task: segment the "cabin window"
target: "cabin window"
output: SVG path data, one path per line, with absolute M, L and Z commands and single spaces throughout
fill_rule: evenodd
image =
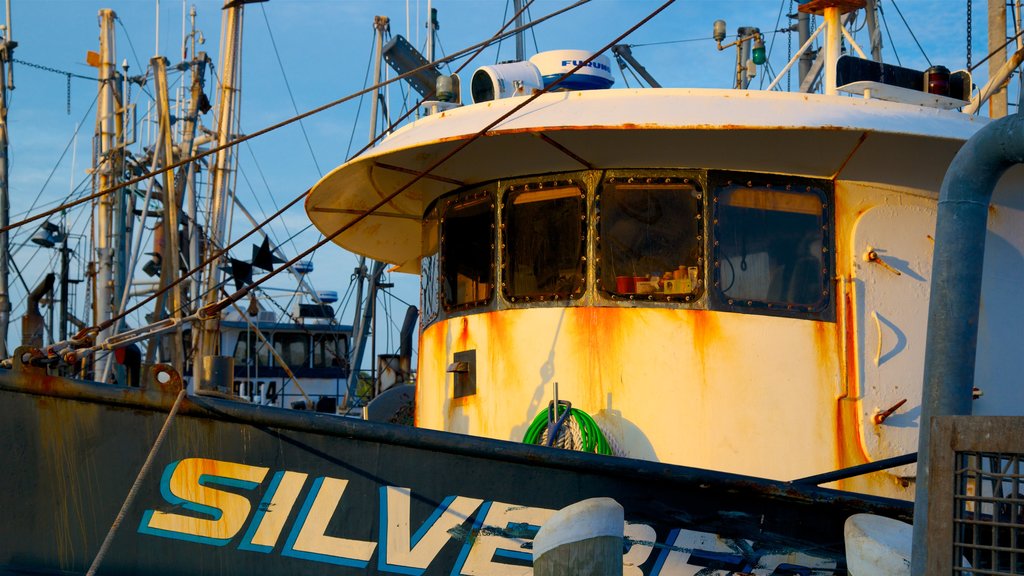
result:
M 825 194 L 821 189 L 807 186 L 774 187 L 728 184 L 716 190 L 715 207 L 715 284 L 719 295 L 727 305 L 763 308 L 804 313 L 824 311 L 829 301 L 829 283 L 828 230 Z
M 287 364 L 289 368 L 302 368 L 307 367 L 309 359 L 309 335 L 298 333 L 277 332 L 273 340 L 275 349 L 283 361 Z
M 270 366 L 270 349 L 253 331 L 239 332 L 233 355 L 234 359 L 234 363 L 236 367 L 266 367 Z
M 448 201 L 441 222 L 441 238 L 440 245 L 443 288 L 443 302 L 447 308 L 462 308 L 489 303 L 492 297 L 494 279 L 493 266 L 494 242 L 494 201 L 490 192 L 481 192 Z
M 702 290 L 702 190 L 695 181 L 681 178 L 660 178 L 655 182 L 639 183 L 629 180 L 608 179 L 600 191 L 599 252 L 601 259 L 599 278 L 601 289 L 614 297 L 689 302 Z
M 345 337 L 332 334 L 313 334 L 313 368 L 339 368 L 347 365 L 346 355 L 347 343 Z
M 583 294 L 585 286 L 584 260 L 585 248 L 585 194 L 577 186 L 547 187 L 538 189 L 535 185 L 532 189 L 521 187 L 510 191 L 503 207 L 504 225 L 504 240 L 505 294 L 511 301 L 577 298 Z

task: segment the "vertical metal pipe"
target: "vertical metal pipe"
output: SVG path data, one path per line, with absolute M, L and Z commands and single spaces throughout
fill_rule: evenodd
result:
M 228 0 L 225 4 L 222 19 L 222 50 L 220 67 L 221 83 L 218 117 L 217 146 L 225 146 L 231 140 L 238 94 L 238 68 L 241 46 L 241 31 L 244 6 L 240 3 L 233 3 Z M 211 197 L 211 207 L 208 218 L 208 237 L 210 241 L 209 251 L 217 250 L 226 242 L 224 236 L 226 223 L 227 191 L 230 184 L 234 151 L 230 148 L 225 148 L 217 152 L 211 175 L 212 186 Z M 203 323 L 200 356 L 212 356 L 219 354 L 220 336 L 219 318 L 212 318 Z M 215 304 L 220 298 L 219 291 L 221 276 L 219 259 L 210 263 L 206 270 L 203 289 L 203 301 L 205 305 Z
M 9 199 L 7 104 L 8 80 L 7 73 L 10 60 L 13 56 L 13 51 L 16 44 L 11 40 L 11 23 L 10 0 L 7 0 L 6 7 L 7 27 L 0 45 L 0 228 L 6 228 L 9 224 L 9 214 L 10 204 Z M 0 356 L 8 358 L 8 349 L 7 342 L 11 308 L 9 289 L 9 232 L 0 232 Z
M 515 34 L 516 46 L 516 61 L 521 61 L 525 60 L 525 30 L 520 30 Z M 524 24 L 523 4 L 523 0 L 514 0 L 513 5 L 513 9 L 516 15 L 515 22 L 516 29 L 522 28 Z
M 374 16 L 375 43 L 374 62 L 374 69 L 372 82 L 375 86 L 381 82 L 381 63 L 383 59 L 382 50 L 384 31 L 389 28 L 389 18 L 386 16 Z M 370 127 L 369 134 L 369 138 L 371 142 L 375 140 L 377 135 L 377 120 L 378 110 L 380 106 L 380 87 L 375 87 L 371 94 Z
M 99 73 L 99 101 L 97 109 L 97 125 L 99 149 L 96 154 L 98 178 L 96 182 L 99 190 L 109 189 L 115 182 L 116 163 L 114 157 L 116 139 L 114 126 L 116 113 L 114 92 L 116 88 L 114 68 L 115 51 L 114 42 L 114 20 L 116 16 L 113 10 L 103 9 L 99 13 L 101 27 Z M 111 318 L 113 278 L 113 226 L 114 198 L 112 194 L 106 194 L 99 199 L 98 212 L 95 216 L 96 227 L 95 246 L 97 265 L 95 297 L 95 323 L 102 324 Z M 97 344 L 102 343 L 112 334 L 108 328 L 100 331 L 96 338 Z M 101 366 L 107 356 L 99 352 L 96 357 L 97 366 Z
M 878 0 L 866 0 L 865 15 L 871 47 L 872 59 L 877 62 L 882 62 L 882 48 L 883 48 L 881 31 L 878 24 L 877 9 L 877 4 Z
M 998 75 L 1000 70 L 1005 64 L 1007 60 L 1006 50 L 1004 44 L 1006 40 L 1006 0 L 988 0 L 988 52 L 991 56 L 988 61 L 989 76 L 994 77 Z M 1004 85 L 989 98 L 990 118 L 1000 118 L 1006 115 L 1008 110 L 1006 85 Z
M 164 197 L 163 202 L 163 254 L 160 281 L 161 289 L 169 285 L 173 284 L 167 294 L 157 299 L 156 314 L 159 319 L 165 318 L 165 304 L 169 298 L 170 317 L 182 318 L 180 285 L 176 284 L 180 262 L 179 231 L 179 214 L 181 205 L 173 171 L 168 171 L 163 174 Z M 173 164 L 173 139 L 170 119 L 169 90 L 166 71 L 167 62 L 164 57 L 158 56 L 151 59 L 151 67 L 154 72 L 160 145 L 158 149 L 162 152 L 161 165 L 166 166 Z M 184 372 L 184 354 L 182 348 L 181 330 L 180 326 L 168 339 L 170 343 L 170 360 L 176 371 L 180 373 Z
M 975 371 L 977 337 L 988 210 L 994 188 L 1007 169 L 1024 161 L 1024 117 L 1018 114 L 1001 119 L 982 128 L 961 148 L 946 173 L 939 195 L 926 347 L 914 517 L 912 574 L 924 576 L 927 565 L 926 547 L 929 470 L 930 426 L 933 415 L 970 415 Z
M 800 46 L 804 46 L 810 38 L 810 15 L 803 12 L 798 13 L 797 25 L 799 41 Z M 802 85 L 811 69 L 814 57 L 808 49 L 801 54 L 799 62 L 798 84 Z
M 842 34 L 840 27 L 844 24 L 840 20 L 840 9 L 836 7 L 825 7 L 824 12 L 824 18 L 826 22 L 825 59 L 823 64 L 825 68 L 825 94 L 832 95 L 838 94 L 836 82 L 836 66 L 840 55 Z

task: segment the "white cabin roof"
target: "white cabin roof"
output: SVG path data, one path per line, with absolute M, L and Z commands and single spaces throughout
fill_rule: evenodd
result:
M 544 94 L 500 123 L 366 218 L 334 239 L 348 250 L 408 268 L 420 257 L 420 221 L 427 206 L 440 195 L 464 186 L 520 176 L 587 169 L 642 168 L 727 169 L 879 183 L 936 193 L 949 163 L 961 144 L 990 120 L 957 112 L 877 100 L 779 92 L 697 89 L 614 89 Z M 398 130 L 373 149 L 332 171 L 316 184 L 306 202 L 307 213 L 318 229 L 328 236 L 394 192 L 525 100 L 523 96 L 461 107 L 422 118 Z

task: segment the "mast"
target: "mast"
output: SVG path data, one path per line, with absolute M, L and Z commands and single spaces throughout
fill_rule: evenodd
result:
M 6 228 L 9 224 L 8 148 L 7 111 L 7 89 L 13 89 L 13 71 L 11 63 L 16 42 L 12 41 L 12 26 L 10 0 L 6 0 L 6 25 L 0 45 L 0 228 Z M 0 234 L 0 353 L 4 359 L 8 357 L 7 339 L 11 308 L 8 277 L 9 273 L 9 233 L 5 231 Z
M 524 24 L 523 5 L 523 0 L 514 0 L 513 5 L 516 16 L 515 21 L 515 27 L 520 30 L 515 34 L 516 46 L 516 61 L 521 61 L 525 60 L 525 42 L 524 31 L 522 28 Z
M 113 10 L 105 9 L 99 11 L 101 29 L 99 63 L 99 101 L 97 109 L 97 126 L 99 150 L 97 156 L 97 168 L 98 178 L 96 185 L 99 190 L 106 190 L 116 184 L 118 163 L 116 156 L 120 124 L 118 112 L 119 88 L 116 79 L 115 65 L 114 22 L 116 15 Z M 98 261 L 94 308 L 95 324 L 104 323 L 112 317 L 114 270 L 114 211 L 116 199 L 112 193 L 100 197 L 96 223 L 95 253 Z M 110 327 L 100 331 L 96 339 L 97 345 L 111 336 Z
M 245 1 L 227 0 L 223 9 L 222 23 L 223 33 L 220 68 L 221 78 L 218 112 L 217 146 L 224 146 L 230 141 L 232 128 L 235 124 L 240 62 L 242 21 Z M 228 190 L 233 169 L 234 151 L 230 148 L 225 148 L 217 152 L 211 174 L 212 188 L 208 221 L 209 251 L 213 252 L 224 245 L 227 221 Z M 220 346 L 219 318 L 211 318 L 203 323 L 199 353 L 201 357 L 218 355 Z M 207 268 L 203 284 L 203 305 L 210 305 L 218 302 L 222 274 L 217 261 L 213 261 Z
M 170 309 L 170 317 L 178 319 L 182 318 L 181 294 L 180 285 L 176 284 L 181 259 L 178 239 L 179 223 L 178 218 L 181 208 L 180 198 L 176 185 L 173 171 L 166 171 L 163 175 L 164 203 L 161 224 L 163 228 L 163 237 L 160 282 L 160 290 L 171 284 L 171 289 L 157 300 L 156 309 L 156 319 L 166 318 L 165 305 L 169 295 Z M 174 163 L 167 76 L 166 71 L 167 62 L 164 57 L 156 56 L 151 59 L 151 65 L 154 71 L 160 146 L 155 147 L 162 155 L 160 162 L 164 167 Z M 184 364 L 180 324 L 170 340 L 170 357 L 172 365 L 179 373 L 183 372 Z
M 381 63 L 383 59 L 382 50 L 384 33 L 389 29 L 389 18 L 386 16 L 375 16 L 373 25 L 375 34 L 374 72 L 373 83 L 376 86 L 372 92 L 370 118 L 370 130 L 369 135 L 371 143 L 377 137 L 377 117 L 380 97 L 381 67 Z M 428 54 L 427 61 L 432 61 Z
M 988 52 L 992 55 L 988 62 L 989 78 L 1000 76 L 1000 70 L 1007 62 L 1005 43 L 1006 39 L 1006 0 L 988 0 Z M 1007 115 L 1008 107 L 1006 86 L 1004 85 L 989 97 L 989 114 L 991 118 L 996 119 Z

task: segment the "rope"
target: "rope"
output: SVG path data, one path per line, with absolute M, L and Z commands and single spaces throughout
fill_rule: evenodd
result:
M 476 49 L 488 46 L 498 39 L 493 37 L 484 41 L 390 79 L 307 111 L 303 113 L 237 138 L 222 145 L 212 147 L 202 152 L 167 165 L 159 170 L 127 180 L 75 201 L 0 228 L 0 233 L 5 232 L 47 217 L 53 214 L 96 199 L 116 191 L 136 184 L 144 180 L 178 168 L 239 144 L 276 130 L 354 99 L 368 92 L 414 75 L 430 67 L 459 58 Z M 579 0 L 569 6 L 553 12 L 540 19 L 503 33 L 500 37 L 506 37 L 533 26 L 586 3 L 591 0 Z
M 218 313 L 232 301 L 236 301 L 264 282 L 315 251 L 384 205 L 495 126 L 549 90 L 545 89 L 538 92 L 486 127 L 469 140 L 464 142 L 439 161 L 425 170 L 380 202 L 371 207 L 351 222 L 253 284 L 202 311 L 200 315 L 204 320 Z M 217 260 L 292 206 L 308 196 L 311 188 L 296 197 L 272 215 L 234 241 L 219 250 L 214 248 L 208 258 L 163 288 L 152 294 L 116 317 L 79 331 L 74 338 L 57 344 L 78 347 L 89 344 L 90 337 L 112 325 L 121 318 L 133 313 Z M 1 232 L 26 224 L 67 208 L 96 198 L 142 180 L 197 160 L 221 149 L 230 147 L 363 94 L 372 89 L 406 77 L 438 62 L 429 64 L 301 115 L 266 128 L 193 157 L 184 159 L 150 174 L 146 174 L 84 198 L 2 228 Z M 518 28 L 503 32 L 511 23 L 506 23 L 499 32 L 487 40 L 448 56 L 448 61 L 477 50 L 457 71 L 458 72 L 487 47 L 497 40 L 540 23 L 586 3 L 591 0 L 579 0 L 572 4 Z M 671 0 L 616 39 L 620 40 L 653 17 L 675 0 Z M 576 71 L 609 47 L 607 47 L 555 81 L 553 86 Z M 372 147 L 387 132 L 383 132 L 358 151 L 357 155 Z M 392 123 L 393 127 L 406 119 L 416 109 L 412 109 Z
M 571 407 L 571 403 L 564 401 L 558 401 L 558 414 L 556 418 L 554 407 L 554 401 L 550 401 L 547 409 L 537 414 L 524 436 L 523 443 L 548 446 L 577 451 L 607 455 L 613 454 L 608 442 L 600 428 L 590 415 L 581 410 Z
M 109 549 L 115 534 L 135 499 L 143 481 L 152 467 L 155 457 L 166 437 L 172 422 L 186 394 L 184 387 L 179 393 L 160 431 L 119 512 L 107 534 L 96 556 L 87 572 L 87 576 L 94 576 L 105 557 Z

